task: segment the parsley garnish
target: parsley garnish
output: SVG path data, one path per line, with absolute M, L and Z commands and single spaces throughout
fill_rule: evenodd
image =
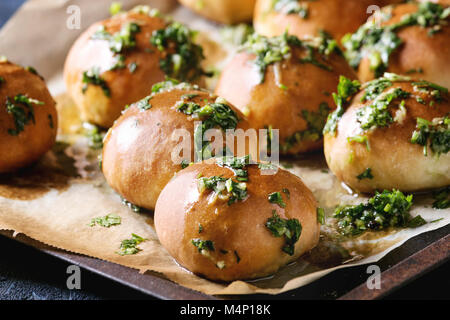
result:
M 300 16 L 302 18 L 307 18 L 308 14 L 308 4 L 304 2 L 301 2 L 297 0 L 274 0 L 273 5 L 273 9 L 278 12 L 289 15 L 292 14 L 296 14 Z M 315 1 L 313 0 L 308 0 L 311 1 Z
M 273 217 L 268 219 L 265 225 L 269 230 L 273 236 L 278 237 L 285 237 L 285 245 L 281 250 L 289 255 L 294 256 L 295 244 L 299 239 L 302 231 L 302 227 L 300 223 L 297 219 L 283 219 L 278 216 L 274 210 L 273 213 Z
M 291 136 L 285 139 L 285 143 L 281 145 L 281 149 L 284 153 L 288 151 L 297 144 L 303 141 L 317 141 L 321 139 L 323 135 L 322 133 L 328 117 L 330 109 L 327 103 L 323 102 L 319 106 L 318 112 L 315 112 L 306 110 L 302 110 L 301 115 L 307 123 L 307 129 L 303 131 L 296 132 Z
M 447 154 L 450 150 L 450 120 L 449 116 L 446 116 L 442 118 L 434 118 L 431 122 L 422 118 L 416 118 L 417 122 L 416 129 L 412 134 L 411 143 L 416 144 L 422 145 L 424 148 L 424 155 L 427 156 L 428 154 L 428 145 L 434 154 L 440 155 L 440 154 Z
M 164 56 L 160 61 L 160 67 L 167 76 L 184 81 L 192 81 L 203 75 L 211 76 L 211 74 L 204 71 L 201 67 L 201 63 L 204 58 L 202 47 L 194 43 L 193 39 L 196 34 L 185 26 L 175 21 L 164 29 L 154 31 L 150 41 L 159 51 L 164 52 Z
M 45 103 L 31 98 L 23 94 L 19 94 L 13 97 L 15 98 L 6 97 L 6 109 L 7 113 L 13 116 L 15 127 L 14 129 L 8 129 L 7 131 L 9 135 L 16 136 L 26 128 L 24 127 L 30 123 L 30 121 L 35 124 L 35 115 L 33 105 L 42 105 Z
M 278 204 L 280 207 L 285 208 L 286 206 L 285 202 L 283 200 L 282 196 L 280 192 L 275 192 L 268 195 L 268 201 L 271 203 Z
M 348 236 L 355 236 L 369 230 L 382 230 L 391 227 L 415 227 L 420 225 L 418 222 L 421 218 L 411 218 L 409 211 L 412 205 L 413 195 L 406 196 L 401 192 L 397 190 L 389 191 L 386 190 L 381 193 L 377 192 L 374 197 L 369 199 L 368 202 L 357 205 L 350 205 L 337 208 L 334 213 L 334 218 L 338 219 L 337 226 L 341 233 Z
M 100 131 L 99 127 L 93 124 L 85 122 L 83 125 L 84 130 L 84 134 L 88 139 L 88 144 L 89 148 L 96 150 L 98 149 L 102 149 L 103 147 L 103 140 L 105 133 Z
M 433 192 L 433 199 L 435 200 L 432 205 L 433 208 L 438 209 L 445 209 L 450 207 L 450 186 L 446 187 L 446 188 Z
M 356 80 L 351 80 L 341 75 L 337 89 L 337 93 L 333 93 L 333 98 L 337 107 L 337 109 L 331 113 L 329 115 L 323 131 L 324 135 L 326 133 L 335 134 L 337 129 L 338 122 L 343 115 L 353 96 L 360 90 L 361 86 L 360 82 Z
M 121 256 L 128 255 L 133 255 L 143 250 L 139 248 L 138 249 L 137 245 L 147 240 L 147 239 L 141 237 L 133 233 L 132 234 L 132 238 L 130 239 L 126 239 L 122 241 L 120 247 L 120 251 L 115 252 Z
M 325 224 L 325 212 L 323 208 L 317 208 L 317 220 L 321 225 Z
M 203 240 L 196 238 L 198 239 L 192 239 L 191 242 L 197 248 L 200 253 L 205 254 L 204 251 L 215 251 L 215 249 L 213 241 L 209 240 Z
M 372 174 L 372 170 L 371 168 L 367 168 L 364 172 L 357 176 L 358 180 L 368 179 L 372 179 L 375 177 Z
M 116 54 L 124 53 L 127 50 L 135 49 L 136 45 L 136 34 L 141 31 L 140 26 L 136 23 L 130 22 L 121 27 L 120 31 L 113 34 L 111 34 L 102 26 L 92 35 L 91 39 L 96 40 L 105 40 L 109 42 L 109 47 L 112 52 Z
M 108 97 L 111 95 L 110 90 L 105 80 L 100 76 L 100 72 L 99 68 L 95 67 L 94 67 L 89 70 L 83 72 L 83 76 L 82 81 L 83 82 L 82 93 L 85 93 L 87 89 L 89 84 L 98 86 L 102 89 L 105 96 Z
M 145 111 L 151 108 L 153 106 L 148 102 L 154 97 L 150 95 L 146 97 L 137 102 L 135 105 L 139 110 L 144 111 Z
M 447 19 L 450 15 L 450 8 L 445 9 L 442 5 L 429 2 L 419 3 L 416 12 L 404 16 L 398 23 L 381 27 L 376 26 L 372 20 L 362 26 L 353 34 L 346 35 L 342 41 L 346 51 L 346 55 L 349 62 L 352 67 L 357 68 L 364 57 L 369 57 L 371 70 L 375 71 L 375 76 L 379 77 L 385 72 L 389 65 L 389 61 L 391 54 L 404 43 L 397 34 L 401 29 L 410 26 L 420 26 L 424 28 L 430 28 L 431 34 L 441 29 L 441 26 L 445 24 Z M 382 12 L 384 22 L 390 18 L 389 12 Z
M 247 186 L 245 182 L 234 182 L 231 178 L 227 179 L 219 176 L 213 176 L 208 178 L 204 177 L 200 177 L 198 180 L 198 188 L 200 193 L 202 193 L 206 190 L 213 190 L 217 195 L 219 199 L 224 200 L 228 200 L 228 206 L 236 202 L 244 200 L 247 196 Z
M 120 225 L 121 223 L 121 217 L 115 214 L 108 214 L 108 215 L 101 217 L 97 217 L 92 219 L 89 225 L 89 226 L 93 227 L 93 226 L 97 225 L 108 228 L 111 226 Z

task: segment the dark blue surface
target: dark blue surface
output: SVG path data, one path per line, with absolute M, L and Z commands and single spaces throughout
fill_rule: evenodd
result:
M 25 1 L 26 0 L 1 0 L 0 3 L 0 29 L 12 15 Z

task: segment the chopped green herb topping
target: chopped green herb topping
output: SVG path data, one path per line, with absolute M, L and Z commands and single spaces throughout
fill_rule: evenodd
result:
M 110 10 L 110 15 L 113 16 L 121 12 L 122 10 L 122 3 L 120 2 L 114 2 L 110 5 L 109 12 Z
M 265 74 L 269 65 L 285 60 L 290 59 L 292 55 L 292 47 L 294 47 L 306 49 L 307 55 L 303 58 L 299 59 L 299 62 L 304 63 L 310 63 L 322 68 L 329 70 L 330 67 L 320 62 L 316 56 L 321 55 L 323 57 L 335 52 L 340 52 L 340 50 L 336 43 L 324 33 L 321 34 L 321 38 L 317 38 L 310 41 L 302 41 L 294 35 L 288 35 L 287 31 L 283 35 L 269 38 L 255 33 L 248 37 L 248 38 L 242 49 L 257 56 L 253 63 L 259 72 L 261 84 L 265 81 Z
M 108 97 L 111 95 L 110 90 L 105 80 L 100 76 L 100 72 L 99 68 L 95 67 L 94 67 L 89 70 L 84 72 L 83 71 L 83 75 L 82 82 L 83 82 L 82 93 L 85 93 L 87 89 L 89 84 L 93 85 L 98 86 L 102 89 L 105 96 Z
M 210 146 L 210 142 L 204 140 L 204 136 L 209 129 L 219 128 L 225 131 L 228 129 L 236 129 L 239 120 L 235 111 L 227 104 L 219 98 L 213 103 L 208 103 L 203 106 L 193 102 L 180 102 L 176 107 L 178 111 L 190 116 L 195 119 L 202 120 L 201 125 L 197 126 L 194 131 L 194 138 L 196 154 L 197 159 L 207 159 L 215 155 L 211 154 Z
M 358 180 L 368 179 L 372 179 L 375 177 L 372 174 L 372 170 L 371 168 L 367 168 L 364 172 L 357 176 Z
M 115 214 L 108 214 L 108 215 L 101 217 L 97 217 L 92 219 L 89 225 L 91 227 L 97 225 L 108 228 L 112 226 L 119 225 L 121 224 L 121 217 Z
M 205 254 L 202 252 L 207 251 L 215 251 L 215 249 L 213 241 L 209 240 L 193 239 L 192 238 L 191 243 L 197 248 L 200 253 Z
M 136 23 L 130 22 L 121 27 L 120 31 L 112 34 L 107 31 L 104 26 L 99 27 L 99 29 L 92 35 L 91 39 L 96 40 L 103 40 L 108 41 L 110 50 L 115 54 L 119 54 L 125 52 L 125 51 L 134 49 L 136 46 L 136 34 L 140 32 L 141 30 L 140 26 Z
M 317 221 L 322 225 L 326 224 L 325 223 L 325 212 L 323 208 L 317 208 Z
M 99 127 L 93 124 L 85 122 L 86 123 L 83 123 L 84 134 L 88 139 L 88 144 L 89 148 L 96 150 L 98 149 L 102 149 L 103 147 L 103 140 L 105 133 L 101 131 Z
M 234 254 L 236 258 L 236 262 L 239 263 L 240 263 L 241 259 L 237 251 L 235 250 L 234 249 Z
M 162 82 L 156 83 L 156 84 L 152 86 L 152 93 L 159 93 L 172 90 L 172 89 L 189 90 L 201 90 L 197 85 L 193 85 L 183 82 L 181 82 L 177 80 L 172 78 L 166 77 L 166 80 Z
M 375 76 L 379 77 L 385 72 L 389 65 L 389 60 L 391 55 L 403 42 L 396 33 L 402 29 L 409 26 L 420 26 L 424 28 L 429 28 L 429 35 L 436 33 L 447 23 L 446 21 L 450 14 L 450 9 L 442 7 L 442 5 L 429 2 L 419 3 L 416 12 L 406 15 L 396 24 L 381 27 L 377 27 L 374 23 L 374 21 L 370 21 L 360 27 L 356 33 L 346 35 L 342 41 L 346 51 L 347 58 L 352 67 L 357 68 L 364 57 L 369 57 L 371 70 L 375 71 Z M 381 12 L 383 21 L 387 21 L 391 16 L 388 10 L 393 7 L 387 7 L 387 10 Z
M 433 192 L 433 197 L 435 201 L 433 202 L 432 207 L 436 209 L 446 209 L 450 207 L 450 186 L 446 187 L 446 188 Z
M 274 210 L 273 213 L 273 217 L 268 219 L 265 225 L 269 230 L 273 236 L 278 237 L 285 237 L 285 245 L 281 250 L 289 255 L 294 255 L 295 248 L 295 244 L 299 239 L 302 231 L 302 227 L 300 223 L 297 219 L 283 219 L 278 216 Z
M 421 80 L 423 81 L 413 82 L 412 83 L 415 91 L 417 91 L 425 93 L 430 96 L 433 97 L 436 102 L 442 102 L 444 98 L 443 95 L 445 95 L 449 92 L 447 88 L 438 85 L 427 81 Z
M 245 182 L 236 182 L 231 179 L 227 179 L 220 176 L 213 176 L 208 178 L 204 177 L 200 177 L 198 180 L 198 189 L 201 194 L 206 190 L 213 190 L 219 199 L 228 201 L 228 206 L 236 202 L 244 200 L 247 196 L 247 186 Z
M 360 108 L 357 112 L 357 120 L 363 130 L 368 130 L 372 128 L 376 128 L 385 127 L 389 126 L 394 120 L 389 111 L 389 108 L 394 101 L 398 99 L 405 99 L 409 97 L 410 93 L 403 90 L 399 88 L 396 88 L 382 93 L 376 97 L 370 105 Z M 404 101 L 402 100 L 399 105 L 404 105 Z
M 132 255 L 136 254 L 141 251 L 143 250 L 136 246 L 137 245 L 147 240 L 147 239 L 141 237 L 133 233 L 132 234 L 132 238 L 130 239 L 126 239 L 122 241 L 120 247 L 120 251 L 116 252 L 118 254 L 122 256 L 127 255 Z
M 203 75 L 211 76 L 212 74 L 205 72 L 201 67 L 201 63 L 204 58 L 202 47 L 194 43 L 193 39 L 196 34 L 185 26 L 177 22 L 174 22 L 163 29 L 155 31 L 152 36 L 150 42 L 157 47 L 159 51 L 164 52 L 165 57 L 160 60 L 160 68 L 170 77 L 185 81 L 192 81 Z
M 33 105 L 42 105 L 45 103 L 40 101 L 30 98 L 26 95 L 22 94 L 19 94 L 13 97 L 15 98 L 6 97 L 6 110 L 8 114 L 12 115 L 14 120 L 15 128 L 13 129 L 8 129 L 7 131 L 9 135 L 16 136 L 20 134 L 30 122 L 35 123 L 35 115 Z
M 337 225 L 341 233 L 348 236 L 355 236 L 369 230 L 382 230 L 391 227 L 407 227 L 415 225 L 417 221 L 412 219 L 409 213 L 412 203 L 412 195 L 405 196 L 403 193 L 397 190 L 389 191 L 386 190 L 381 193 L 376 192 L 375 196 L 369 199 L 367 203 L 363 203 L 358 205 L 350 205 L 337 208 L 334 214 L 334 218 L 338 219 Z
M 422 145 L 424 148 L 424 155 L 427 156 L 428 154 L 428 145 L 434 154 L 439 155 L 448 153 L 450 150 L 450 120 L 449 116 L 446 116 L 442 118 L 434 118 L 431 122 L 422 118 L 416 118 L 417 122 L 416 129 L 412 134 L 411 143 L 416 144 Z
M 302 141 L 317 141 L 321 139 L 323 135 L 322 133 L 328 117 L 330 109 L 327 103 L 324 102 L 320 104 L 318 112 L 315 112 L 306 110 L 302 110 L 301 115 L 307 123 L 307 129 L 303 131 L 296 132 L 291 136 L 285 139 L 285 143 L 281 145 L 281 151 L 286 152 Z
M 273 3 L 273 7 L 274 11 L 280 12 L 280 13 L 289 15 L 290 14 L 294 14 L 298 15 L 302 18 L 307 18 L 308 16 L 308 5 L 307 1 L 289 0 L 274 0 Z M 311 1 L 315 1 L 313 0 L 308 0 Z
M 150 95 L 142 99 L 135 104 L 138 109 L 142 111 L 145 111 L 151 108 L 153 106 L 148 102 L 154 97 Z
M 337 89 L 337 93 L 333 93 L 333 98 L 337 107 L 337 109 L 329 115 L 323 131 L 325 135 L 325 133 L 335 134 L 337 129 L 338 122 L 343 115 L 353 96 L 360 90 L 361 86 L 360 82 L 356 80 L 350 80 L 344 76 L 340 76 L 340 80 Z
M 199 227 L 198 232 L 199 234 L 203 232 L 203 227 L 199 222 Z
M 368 137 L 364 135 L 355 135 L 357 136 L 349 137 L 347 139 L 348 143 L 356 142 L 361 144 L 365 144 L 367 151 L 370 151 L 370 145 Z
M 241 45 L 245 43 L 250 35 L 254 33 L 254 30 L 252 26 L 248 24 L 244 23 L 240 23 L 240 24 L 233 26 L 227 26 L 223 27 L 220 31 L 222 39 L 227 42 L 236 45 Z
M 268 200 L 271 204 L 272 203 L 276 204 L 283 208 L 287 207 L 286 206 L 285 202 L 283 200 L 282 196 L 280 192 L 275 192 L 270 194 L 269 193 Z
M 237 157 L 229 156 L 218 158 L 216 159 L 216 163 L 220 165 L 220 166 L 227 167 L 233 170 L 234 173 L 237 178 L 235 179 L 240 182 L 244 182 L 248 181 L 248 171 L 244 168 L 246 168 L 246 166 L 250 164 L 250 158 L 247 154 L 247 156 L 241 157 Z

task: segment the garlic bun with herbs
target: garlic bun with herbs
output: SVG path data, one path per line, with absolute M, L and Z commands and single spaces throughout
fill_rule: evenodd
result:
M 102 169 L 108 184 L 124 198 L 135 205 L 149 209 L 154 209 L 159 194 L 169 180 L 173 178 L 174 174 L 198 159 L 206 159 L 225 151 L 223 145 L 217 146 L 219 142 L 208 138 L 208 129 L 218 129 L 225 144 L 226 140 L 226 130 L 242 129 L 247 130 L 248 126 L 241 113 L 222 99 L 196 86 L 183 83 L 178 83 L 172 80 L 156 84 L 151 95 L 129 106 L 117 120 L 105 137 L 104 142 L 102 161 Z M 244 148 L 241 155 L 247 154 L 248 150 Z M 201 121 L 201 125 L 195 125 L 196 121 Z M 241 151 L 235 149 L 236 153 Z
M 206 18 L 222 23 L 229 24 L 233 24 L 243 22 L 250 22 L 252 19 L 256 0 L 179 0 L 180 3 Z
M 401 2 L 398 0 L 316 0 L 312 1 L 306 0 L 258 0 L 255 7 L 254 22 L 254 26 L 257 33 L 267 36 L 277 36 L 283 34 L 286 30 L 290 33 L 302 38 L 316 36 L 322 31 L 328 32 L 334 38 L 338 41 L 346 34 L 357 30 L 360 25 L 367 21 L 367 20 L 376 8 L 375 6 L 382 7 L 389 4 Z
M 430 81 L 445 87 L 450 88 L 450 66 L 449 62 L 450 52 L 450 9 L 449 5 L 427 2 L 415 3 L 399 4 L 385 7 L 379 14 L 375 15 L 376 19 L 372 19 L 361 27 L 354 34 L 346 36 L 343 40 L 343 44 L 346 50 L 346 55 L 352 67 L 358 70 L 359 79 L 364 82 L 380 77 L 386 72 L 401 74 Z
M 228 281 L 257 278 L 273 274 L 281 267 L 293 261 L 316 246 L 319 240 L 320 231 L 317 213 L 317 204 L 312 193 L 297 176 L 281 169 L 270 174 L 262 174 L 267 165 L 247 164 L 246 158 L 225 157 L 192 165 L 178 173 L 162 191 L 155 208 L 155 228 L 161 243 L 180 265 L 195 273 L 212 280 Z
M 65 63 L 64 74 L 67 90 L 79 108 L 82 120 L 104 127 L 110 127 L 119 116 L 124 106 L 145 97 L 150 91 L 153 85 L 169 77 L 191 82 L 199 81 L 205 73 L 201 66 L 203 58 L 203 51 L 201 47 L 193 42 L 193 32 L 183 25 L 176 22 L 171 23 L 160 15 L 158 11 L 144 6 L 140 6 L 128 12 L 121 12 L 108 19 L 94 24 L 90 27 L 76 40 L 69 53 Z
M 55 141 L 57 130 L 57 113 L 54 101 L 44 81 L 32 67 L 25 68 L 10 62 L 4 57 L 0 57 L 0 173 L 10 172 L 31 164 L 36 161 L 52 147 Z
M 357 82 L 342 77 L 335 99 L 338 107 L 330 116 L 324 130 L 324 148 L 326 160 L 332 172 L 342 181 L 355 190 L 363 192 L 371 192 L 375 190 L 394 189 L 411 192 L 443 187 L 450 185 L 450 96 L 447 88 L 422 80 L 415 80 L 392 74 L 386 74 L 381 78 L 361 85 Z
M 243 112 L 252 127 L 256 129 L 279 129 L 280 154 L 295 154 L 320 149 L 322 145 L 322 130 L 329 113 L 333 108 L 333 100 L 331 95 L 339 82 L 339 76 L 343 75 L 356 80 L 356 75 L 345 59 L 336 42 L 323 34 L 319 37 L 308 40 L 300 40 L 296 37 L 285 33 L 281 36 L 269 38 L 255 34 L 249 37 L 243 48 L 230 62 L 223 70 L 215 91 L 217 95 L 221 96 L 232 103 Z

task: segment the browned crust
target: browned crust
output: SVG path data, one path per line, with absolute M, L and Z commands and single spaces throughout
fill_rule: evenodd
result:
M 416 97 L 420 93 L 414 92 L 411 82 L 394 83 L 393 88 L 400 88 L 414 95 L 405 100 L 406 116 L 401 124 L 396 122 L 385 128 L 378 128 L 365 134 L 369 139 L 370 151 L 368 151 L 365 144 L 355 143 L 349 143 L 347 139 L 361 133 L 359 124 L 356 119 L 357 110 L 371 103 L 359 103 L 362 93 L 354 97 L 352 104 L 339 122 L 336 137 L 326 133 L 325 138 L 324 149 L 327 162 L 332 172 L 342 181 L 354 189 L 363 192 L 371 192 L 384 189 L 398 189 L 404 191 L 416 191 L 442 187 L 450 184 L 450 154 L 442 154 L 438 157 L 434 156 L 430 150 L 427 158 L 423 153 L 423 147 L 409 142 L 416 127 L 418 117 L 431 121 L 432 119 L 443 117 L 450 112 L 450 96 L 445 94 L 445 101 L 429 106 L 430 99 L 428 95 L 421 94 L 427 106 L 416 101 Z M 371 167 L 374 178 L 360 180 L 356 177 L 367 169 Z M 391 108 L 392 116 L 397 108 Z
M 256 164 L 248 168 L 249 179 L 247 183 L 248 197 L 229 206 L 225 200 L 219 200 L 215 203 L 209 203 L 210 192 L 206 191 L 199 196 L 197 181 L 197 176 L 209 177 L 222 175 L 227 178 L 234 176 L 231 170 L 214 164 L 201 163 L 193 165 L 177 174 L 176 178 L 169 182 L 162 192 L 156 206 L 155 215 L 155 225 L 158 236 L 162 244 L 179 263 L 191 271 L 213 280 L 229 281 L 261 277 L 274 273 L 282 266 L 294 260 L 318 244 L 320 230 L 316 213 L 316 202 L 311 192 L 298 177 L 281 169 L 274 175 L 261 175 Z M 302 226 L 302 234 L 295 246 L 295 254 L 290 256 L 283 252 L 284 239 L 274 237 L 264 224 L 273 216 L 273 210 L 284 219 L 298 219 Z M 211 253 L 212 259 L 202 255 L 190 241 L 197 238 L 214 241 L 215 251 Z M 290 200 L 283 193 L 283 199 L 286 204 L 285 209 L 268 201 L 268 195 L 273 192 L 281 191 L 284 187 L 290 191 Z M 219 261 L 224 261 L 226 266 L 222 271 L 215 265 Z M 220 250 L 228 250 L 227 254 L 221 253 Z M 235 250 L 240 258 L 238 264 Z M 199 234 L 199 223 L 203 229 Z
M 55 141 L 57 129 L 57 114 L 54 101 L 48 90 L 44 81 L 38 76 L 26 70 L 22 67 L 9 62 L 4 62 L 0 64 L 0 76 L 5 80 L 0 86 L 0 173 L 12 171 L 28 165 L 36 161 L 51 148 Z M 44 105 L 33 105 L 35 116 L 35 123 L 30 122 L 19 135 L 13 136 L 8 133 L 8 129 L 15 129 L 14 117 L 6 111 L 6 101 L 8 96 L 12 100 L 17 94 L 24 94 L 31 98 L 44 102 Z M 49 116 L 50 116 L 54 125 L 51 129 Z

